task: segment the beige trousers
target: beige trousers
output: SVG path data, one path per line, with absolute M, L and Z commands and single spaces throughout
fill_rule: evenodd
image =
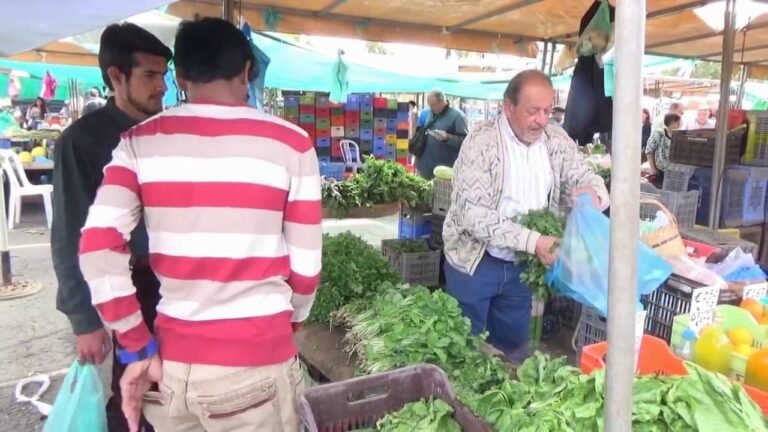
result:
M 295 432 L 299 430 L 297 396 L 304 390 L 303 373 L 300 361 L 296 358 L 281 364 L 257 367 L 230 367 L 186 364 L 168 361 L 163 362 L 163 379 L 159 386 L 159 392 L 149 392 L 144 396 L 143 414 L 158 432 L 244 432 L 248 431 L 281 432 Z

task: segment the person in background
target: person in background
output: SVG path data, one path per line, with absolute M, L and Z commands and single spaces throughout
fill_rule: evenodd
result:
M 107 102 L 101 96 L 99 91 L 97 88 L 93 88 L 88 91 L 84 104 L 82 111 L 81 116 L 84 116 L 105 106 Z
M 134 432 L 142 409 L 148 420 L 161 432 L 298 431 L 297 396 L 303 389 L 303 374 L 293 336 L 310 312 L 320 277 L 322 234 L 321 188 L 317 155 L 308 134 L 299 127 L 246 105 L 249 83 L 258 76 L 257 62 L 248 39 L 237 27 L 221 19 L 205 18 L 180 24 L 174 45 L 176 76 L 180 88 L 186 92 L 190 103 L 171 108 L 128 131 L 114 152 L 84 228 L 80 245 L 80 262 L 95 305 L 107 327 L 115 331 L 121 348 L 119 360 L 127 366 L 122 383 L 123 409 Z M 141 319 L 135 289 L 130 283 L 129 258 L 123 251 L 142 213 L 146 217 L 153 268 L 161 281 L 163 300 L 157 307 L 156 338 Z
M 28 109 L 26 115 L 26 121 L 27 129 L 34 130 L 38 129 L 39 125 L 43 122 L 47 113 L 47 108 L 46 101 L 41 97 L 37 97 L 32 105 Z
M 652 128 L 652 124 L 650 111 L 644 107 L 642 110 L 642 115 L 641 119 L 642 123 L 641 136 L 641 148 L 645 148 L 646 145 L 651 134 Z
M 419 114 L 416 102 L 412 100 L 408 102 L 409 106 L 409 139 L 413 137 L 414 134 L 419 123 Z
M 434 90 L 426 97 L 430 112 L 429 117 L 424 126 L 427 130 L 426 143 L 423 153 L 417 158 L 416 165 L 418 174 L 429 181 L 434 177 L 433 172 L 434 168 L 438 166 L 452 167 L 458 155 L 462 144 L 468 132 L 467 122 L 466 118 L 462 112 L 450 106 L 441 90 Z
M 76 336 L 77 357 L 83 362 L 100 365 L 111 352 L 111 331 L 106 330 L 92 302 L 91 293 L 81 271 L 77 256 L 81 232 L 103 176 L 103 171 L 120 139 L 120 135 L 136 124 L 161 111 L 163 95 L 166 89 L 163 78 L 172 55 L 170 49 L 149 32 L 132 23 L 109 25 L 101 35 L 98 57 L 103 79 L 115 93 L 104 108 L 78 119 L 62 133 L 54 149 L 55 165 L 53 175 L 53 216 L 51 246 L 54 268 L 58 284 L 57 309 L 66 315 Z M 139 222 L 132 234 L 129 246 L 130 278 L 119 289 L 138 287 L 138 303 L 142 313 L 136 317 L 153 330 L 156 305 L 160 299 L 159 283 L 149 265 L 147 233 L 144 223 Z M 115 358 L 112 369 L 111 397 L 108 402 L 107 413 L 110 432 L 128 431 L 128 425 L 121 411 L 120 379 L 126 367 Z M 143 423 L 147 431 L 152 431 L 147 424 Z
M 671 138 L 672 132 L 680 128 L 681 120 L 680 115 L 673 113 L 669 113 L 665 115 L 664 122 L 665 127 L 660 130 L 654 130 L 649 138 L 645 149 L 645 153 L 650 167 L 650 173 L 655 177 L 654 185 L 661 188 L 663 182 L 664 172 L 669 163 L 669 154 L 671 146 Z
M 561 107 L 554 107 L 552 111 L 552 115 L 550 119 L 550 123 L 561 127 L 564 123 L 565 110 Z
M 503 116 L 480 123 L 467 137 L 454 167 L 453 200 L 444 223 L 443 233 L 445 256 L 446 291 L 457 299 L 465 316 L 470 319 L 473 334 L 489 331 L 488 341 L 513 361 L 520 361 L 528 355 L 528 339 L 533 293 L 521 282 L 520 273 L 526 269 L 516 263 L 516 253 L 535 254 L 546 266 L 555 263 L 557 239 L 532 231 L 515 222 L 516 218 L 534 210 L 547 209 L 558 214 L 561 204 L 561 192 L 565 191 L 573 197 L 582 193 L 590 195 L 595 207 L 608 208 L 609 198 L 604 182 L 583 160 L 574 142 L 561 127 L 549 123 L 554 100 L 554 91 L 549 77 L 536 69 L 518 73 L 510 82 L 504 94 Z
M 688 119 L 682 127 L 682 129 L 687 130 L 710 129 L 715 128 L 716 123 L 715 119 L 711 117 L 710 109 L 708 107 L 699 108 L 696 112 L 696 116 Z
M 669 107 L 667 113 L 659 115 L 652 123 L 652 132 L 658 130 L 663 130 L 665 126 L 664 125 L 664 121 L 666 114 L 677 114 L 682 120 L 684 113 L 684 109 L 682 104 L 677 102 L 672 102 Z

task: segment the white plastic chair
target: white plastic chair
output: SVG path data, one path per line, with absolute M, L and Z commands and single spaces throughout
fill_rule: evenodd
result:
M 352 140 L 346 139 L 342 139 L 339 143 L 341 150 L 342 156 L 346 167 L 351 168 L 353 173 L 357 173 L 357 170 L 364 165 L 362 161 L 358 144 Z
M 13 229 L 15 224 L 20 223 L 21 210 L 22 204 L 22 197 L 39 195 L 43 197 L 48 229 L 51 229 L 52 219 L 52 197 L 53 185 L 34 185 L 30 183 L 27 177 L 22 164 L 17 154 L 12 150 L 1 150 L 0 155 L 3 159 L 2 166 L 5 174 L 9 181 L 10 189 L 8 208 L 8 229 Z

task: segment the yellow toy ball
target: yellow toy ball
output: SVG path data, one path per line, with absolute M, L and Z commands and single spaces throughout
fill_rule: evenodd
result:
M 34 159 L 31 153 L 29 152 L 24 151 L 24 152 L 19 153 L 19 160 L 23 163 L 31 163 Z
M 46 155 L 46 151 L 44 147 L 40 146 L 33 148 L 31 152 L 31 155 L 33 158 L 38 157 L 45 157 Z

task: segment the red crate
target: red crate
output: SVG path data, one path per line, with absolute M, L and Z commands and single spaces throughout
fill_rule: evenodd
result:
M 331 156 L 334 157 L 343 157 L 343 156 L 340 144 L 341 139 L 339 138 L 334 138 L 332 139 L 331 152 Z
M 317 128 L 316 132 L 315 133 L 318 139 L 319 138 L 331 138 L 331 132 L 330 128 Z
M 330 109 L 328 108 L 322 108 L 318 107 L 315 111 L 315 115 L 317 119 L 326 119 L 330 118 Z
M 396 159 L 397 163 L 398 163 L 404 166 L 407 166 L 409 162 L 408 157 L 400 157 Z
M 386 132 L 386 128 L 378 128 L 374 129 L 374 136 L 385 137 L 386 137 L 387 133 Z
M 648 335 L 643 335 L 638 358 L 637 371 L 639 375 L 687 375 L 688 373 L 684 365 L 684 361 L 676 356 L 664 340 Z M 595 370 L 606 368 L 604 358 L 608 350 L 607 341 L 583 347 L 581 356 L 580 367 L 582 371 L 588 374 Z M 768 415 L 768 393 L 759 390 L 750 386 L 744 385 L 746 392 L 757 404 L 765 415 Z
M 694 258 L 704 258 L 705 260 L 714 254 L 719 252 L 721 250 L 718 247 L 706 244 L 683 239 L 683 241 L 686 247 L 689 257 Z
M 300 105 L 299 108 L 299 113 L 302 114 L 315 114 L 315 106 L 313 105 Z
M 374 99 L 374 109 L 387 109 L 388 107 L 388 101 L 386 98 L 376 97 Z
M 316 128 L 314 124 L 300 124 L 300 127 L 308 133 L 309 135 L 314 136 L 316 132 Z
M 331 125 L 334 126 L 345 126 L 345 120 L 344 116 L 338 115 L 331 117 Z

